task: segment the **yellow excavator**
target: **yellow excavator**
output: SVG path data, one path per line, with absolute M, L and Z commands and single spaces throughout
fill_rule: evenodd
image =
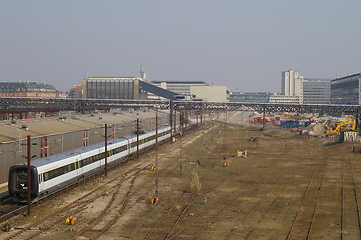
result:
M 337 124 L 336 128 L 332 130 L 326 130 L 325 133 L 326 135 L 331 134 L 339 134 L 341 130 L 355 131 L 357 127 L 356 119 L 352 121 L 348 121 Z M 345 127 L 346 126 L 348 127 Z

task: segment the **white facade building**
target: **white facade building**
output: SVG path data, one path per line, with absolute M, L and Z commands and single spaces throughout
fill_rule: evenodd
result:
M 181 94 L 186 95 L 190 95 L 190 88 L 193 86 L 205 86 L 206 84 L 205 82 L 201 81 L 152 81 L 153 84 L 164 89 L 175 92 Z
M 210 102 L 228 102 L 228 91 L 226 86 L 191 86 L 190 89 L 190 94 L 194 96 L 198 99 L 202 99 L 203 101 Z
M 270 103 L 285 104 L 300 104 L 300 97 L 298 96 L 289 96 L 283 95 L 275 94 L 270 96 Z
M 303 78 L 303 76 L 299 76 L 299 74 L 298 72 L 293 70 L 288 70 L 290 71 L 286 71 L 282 72 L 282 86 L 281 91 L 282 89 L 282 95 L 291 96 L 300 96 L 301 94 L 301 82 Z

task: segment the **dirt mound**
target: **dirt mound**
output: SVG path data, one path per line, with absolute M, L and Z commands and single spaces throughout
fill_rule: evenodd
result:
M 325 126 L 323 124 L 319 123 L 315 124 L 313 124 L 308 126 L 307 128 L 306 126 L 306 130 L 307 130 L 309 135 L 319 135 L 324 136 L 325 134 Z

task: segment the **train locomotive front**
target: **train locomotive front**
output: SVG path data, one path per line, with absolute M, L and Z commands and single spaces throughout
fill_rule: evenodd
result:
M 10 168 L 9 173 L 8 186 L 9 194 L 13 199 L 16 202 L 26 202 L 27 200 L 28 183 L 27 180 L 27 165 L 23 164 L 24 165 L 15 165 Z M 38 172 L 36 167 L 32 166 L 30 167 L 31 175 L 30 173 L 31 178 L 30 180 L 31 192 L 31 199 L 32 201 L 37 198 L 39 189 L 38 178 Z

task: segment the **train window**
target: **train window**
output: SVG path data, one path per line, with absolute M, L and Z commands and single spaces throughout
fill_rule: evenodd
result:
M 45 172 L 47 173 L 44 173 L 44 181 L 46 181 L 50 179 L 49 174 L 49 172 Z
M 27 181 L 27 170 L 17 170 L 17 175 L 15 176 L 17 176 L 16 180 L 19 181 Z

